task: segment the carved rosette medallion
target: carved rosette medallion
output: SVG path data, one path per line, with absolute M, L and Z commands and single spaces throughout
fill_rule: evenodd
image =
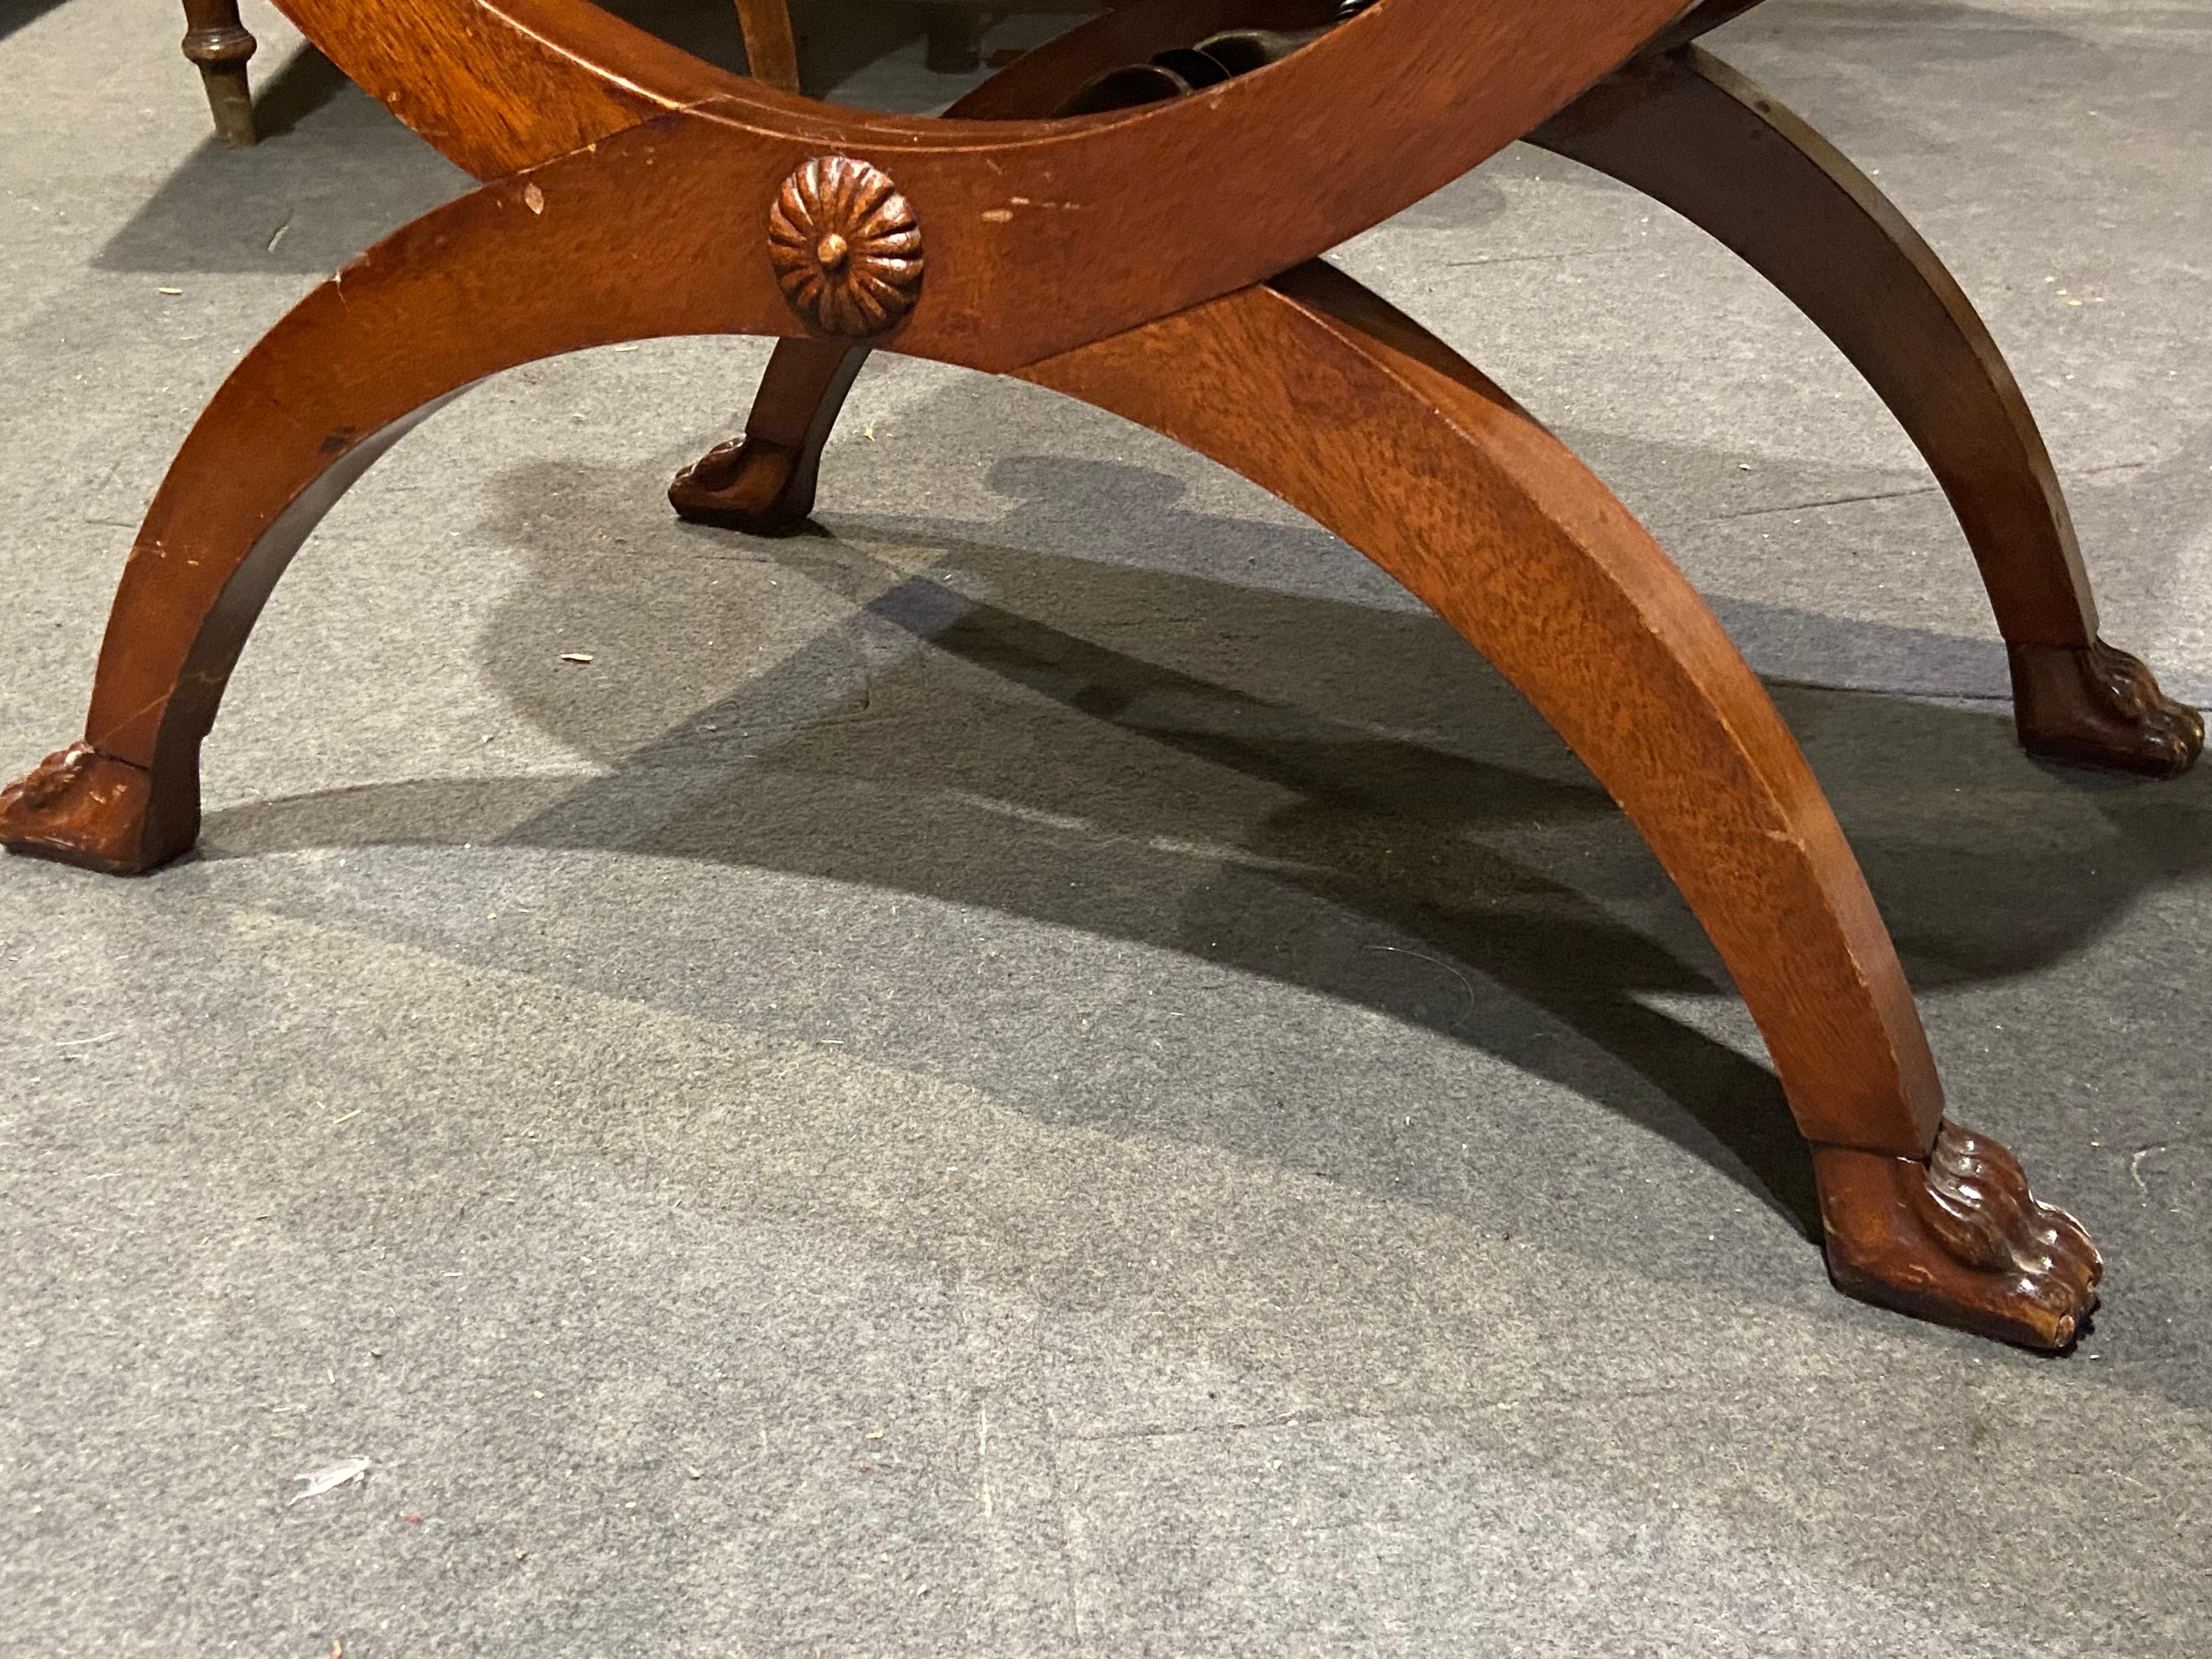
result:
M 786 180 L 769 214 L 769 255 L 782 291 L 796 313 L 816 332 L 858 339 L 882 333 L 912 311 L 922 280 L 924 267 L 921 230 L 911 206 L 883 171 L 845 155 L 811 160 Z

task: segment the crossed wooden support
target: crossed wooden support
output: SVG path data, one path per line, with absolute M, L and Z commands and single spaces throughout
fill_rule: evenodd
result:
M 1705 226 L 1796 301 L 1866 375 L 1924 453 L 1964 524 L 2011 656 L 2022 743 L 2050 758 L 2166 776 L 2195 762 L 2203 729 L 2135 659 L 2103 644 L 2065 504 L 2021 393 L 1957 284 L 1870 182 L 1802 124 L 1692 44 L 1744 0 L 1377 1 L 1338 24 L 1339 0 L 1133 0 L 1013 64 L 937 122 L 831 109 L 794 94 L 781 0 L 739 0 L 755 61 L 787 85 L 725 75 L 575 0 L 280 0 L 337 64 L 484 185 L 390 236 L 306 299 L 250 353 L 194 427 L 149 512 L 114 602 L 83 739 L 0 795 L 0 839 L 14 849 L 121 874 L 147 872 L 189 849 L 198 831 L 198 754 L 250 629 L 285 564 L 337 497 L 416 421 L 484 377 L 548 356 L 653 336 L 748 332 L 780 340 L 746 433 L 680 476 L 672 495 L 687 517 L 771 532 L 805 518 L 838 405 L 866 352 L 885 349 L 1019 377 L 1120 414 L 1229 465 L 1335 531 L 1435 610 L 1526 694 L 1631 816 L 1714 940 L 1758 1023 L 1814 1160 L 1833 1279 L 1852 1294 L 2014 1342 L 2062 1347 L 2094 1304 L 2098 1255 L 2072 1218 L 2037 1202 L 2004 1149 L 1947 1121 L 1936 1069 L 1886 929 L 1832 814 L 1764 689 L 1663 551 L 1568 450 L 1470 364 L 1318 257 L 1523 137 L 1620 178 Z M 1314 36 L 1281 60 L 1135 107 L 1054 117 L 1097 77 L 1250 27 Z

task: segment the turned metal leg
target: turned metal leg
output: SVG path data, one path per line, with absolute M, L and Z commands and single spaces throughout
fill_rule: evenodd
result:
M 2033 417 L 2001 353 L 1958 283 L 1896 208 L 1862 172 L 1811 128 L 1748 81 L 1697 46 L 1639 58 L 1530 135 L 1531 142 L 1608 173 L 1674 210 L 1737 252 L 1802 309 L 1860 370 L 1914 440 L 1952 503 L 1976 558 L 2011 659 L 2020 741 L 2037 756 L 2164 777 L 2185 770 L 2202 752 L 2204 725 L 2195 712 L 2163 696 L 2144 665 L 2098 638 L 2096 611 L 2067 504 Z
M 2029 1346 L 2063 1346 L 2093 1304 L 2101 1264 L 2078 1224 L 2032 1200 L 2016 1164 L 1991 1142 L 1943 1122 L 1941 1085 L 1896 955 L 1841 831 L 1773 704 L 1698 597 L 1634 520 L 1561 444 L 1449 349 L 1329 266 L 1310 264 L 1279 279 L 1025 369 L 1023 375 L 1148 426 L 1241 472 L 1341 535 L 1437 611 L 1524 693 L 1622 805 L 1705 927 L 1759 1024 L 1802 1132 L 1814 1145 L 1833 1278 L 1850 1293 Z
M 235 148 L 251 147 L 258 140 L 248 76 L 248 61 L 257 50 L 257 41 L 241 23 L 236 0 L 184 0 L 189 28 L 183 40 L 183 53 L 199 68 L 218 137 L 224 144 Z

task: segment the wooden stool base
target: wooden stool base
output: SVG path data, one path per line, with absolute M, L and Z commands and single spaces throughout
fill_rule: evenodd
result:
M 1832 1276 L 1850 1294 L 2008 1341 L 2063 1347 L 2094 1303 L 2098 1256 L 2072 1218 L 2038 1203 L 2003 1148 L 1946 1122 L 1942 1088 L 1896 953 L 1835 817 L 1765 690 L 1662 549 L 1561 442 L 1442 343 L 1317 257 L 1524 134 L 1615 173 L 1722 234 L 1842 344 L 1914 434 L 1960 514 L 2011 652 L 2024 742 L 2047 757 L 2169 776 L 2196 760 L 2203 730 L 2133 659 L 2103 645 L 2063 503 L 2024 404 L 1954 284 L 1870 185 L 1787 113 L 1681 40 L 1743 3 L 1714 0 L 1684 18 L 1675 0 L 1500 0 L 1473 31 L 1457 0 L 1280 0 L 1283 17 L 1355 16 L 1268 68 L 1151 108 L 1048 124 L 1027 119 L 1099 73 L 1249 19 L 1261 0 L 1131 0 L 1011 68 L 938 123 L 831 110 L 796 99 L 772 0 L 744 0 L 756 58 L 787 90 L 726 76 L 572 0 L 287 0 L 287 9 L 334 61 L 487 183 L 405 227 L 307 297 L 250 352 L 192 428 L 146 516 L 112 611 L 84 738 L 0 793 L 0 842 L 19 854 L 136 874 L 187 852 L 198 830 L 198 755 L 246 637 L 294 552 L 349 484 L 412 424 L 481 380 L 543 358 L 631 340 L 715 333 L 778 338 L 745 432 L 678 475 L 670 499 L 691 521 L 780 534 L 805 521 L 831 426 L 869 351 L 881 348 L 1018 377 L 1139 422 L 1237 471 L 1342 537 L 1450 623 L 1526 696 L 1624 808 L 1711 937 L 1759 1028 L 1819 1176 Z M 1454 97 L 1405 98 L 1401 66 L 1418 64 Z M 1330 134 L 1334 149 L 1285 143 L 1290 133 Z

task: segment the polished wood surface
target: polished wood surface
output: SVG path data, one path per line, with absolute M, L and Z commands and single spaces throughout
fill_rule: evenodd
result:
M 1382 0 L 1286 62 L 1186 100 L 1074 120 L 937 120 L 830 109 L 704 65 L 579 0 L 283 0 L 283 8 L 353 78 L 468 171 L 492 178 L 580 148 L 665 110 L 686 106 L 730 128 L 731 198 L 751 200 L 818 154 L 843 154 L 881 168 L 919 210 L 939 275 L 897 338 L 898 350 L 1001 373 L 1259 281 L 1316 256 L 1437 190 L 1547 118 L 1626 57 L 1678 9 L 1674 0 L 1568 0 L 1468 9 L 1422 0 Z M 1233 204 L 1225 216 L 1192 213 L 1191 203 Z M 1101 249 L 1145 250 L 1144 258 L 1101 257 Z
M 1757 1020 L 1814 1160 L 1834 1280 L 1850 1293 L 2029 1346 L 2063 1346 L 2096 1300 L 2096 1254 L 2071 1218 L 2037 1203 L 2002 1147 L 1948 1121 L 1934 1061 L 1885 929 L 1832 811 L 1763 688 L 1668 557 L 1584 466 L 1480 372 L 1317 256 L 1528 132 L 1581 151 L 1717 228 L 1827 326 L 1899 411 L 1960 506 L 2033 702 L 2091 709 L 2067 734 L 2078 760 L 2194 759 L 2191 734 L 2139 665 L 2101 643 L 2049 462 L 1987 337 L 1925 247 L 1834 154 L 1683 41 L 1740 5 L 1720 0 L 1682 16 L 1674 0 L 1522 0 L 1470 11 L 1455 0 L 1380 0 L 1334 27 L 1335 0 L 1135 0 L 1012 67 L 940 122 L 835 110 L 797 98 L 769 44 L 753 60 L 782 87 L 703 65 L 578 0 L 283 0 L 331 58 L 485 184 L 400 230 L 304 299 L 245 359 L 195 425 L 145 518 L 111 613 L 84 737 L 0 794 L 0 837 L 15 851 L 131 874 L 185 853 L 198 830 L 198 757 L 240 653 L 286 563 L 332 502 L 413 422 L 487 376 L 548 356 L 652 336 L 741 332 L 781 340 L 745 435 L 686 471 L 672 494 L 687 514 L 745 527 L 802 517 L 836 410 L 869 349 L 890 349 L 1018 375 L 1150 427 L 1231 466 L 1337 532 L 1433 608 L 1519 687 L 1620 802 L 1712 937 Z M 1204 90 L 1068 119 L 1048 116 L 1097 76 L 1167 55 L 1128 85 Z M 1241 70 L 1212 36 L 1271 30 Z M 1821 239 L 1871 292 L 1809 268 Z M 744 0 L 748 40 L 788 20 Z M 1678 152 L 1672 163 L 1629 153 L 1644 142 Z
M 1645 531 L 1565 446 L 1451 350 L 1330 265 L 1316 262 L 1253 289 L 1028 369 L 1024 377 L 1123 416 L 1225 464 L 1345 538 L 1445 619 L 1522 691 L 1626 811 L 1713 938 L 1757 1019 L 1807 1137 L 1911 1156 L 1926 1149 L 1943 1109 L 1936 1070 L 1888 938 L 1836 821 L 1771 700 L 1709 611 Z M 1358 443 L 1314 441 L 1316 432 L 1359 433 Z
M 2095 605 L 2068 506 L 2031 411 L 1988 329 L 1941 260 L 1874 183 L 1808 125 L 1688 40 L 1749 8 L 1744 0 L 1708 0 L 1660 36 L 1671 49 L 1644 52 L 1528 137 L 1533 142 L 1626 182 L 1705 228 L 1766 276 L 1835 342 L 1897 416 L 1946 490 L 1979 568 L 2010 658 L 2017 730 L 2024 749 L 2044 758 L 2164 778 L 2190 769 L 2205 739 L 2201 715 L 2163 694 L 2142 663 L 2098 638 Z M 782 344 L 747 429 L 811 433 L 814 449 L 793 454 L 771 441 L 721 445 L 671 494 L 679 514 L 696 521 L 770 535 L 793 529 L 811 511 L 821 455 L 836 413 L 781 406 L 814 381 L 840 399 L 853 380 L 798 361 L 822 349 L 803 340 Z M 953 112 L 971 118 L 1023 118 L 1044 112 L 1103 71 L 1259 17 L 1277 27 L 1308 26 L 1319 13 L 1291 4 L 1262 9 L 1233 0 L 1140 0 L 1124 11 L 1057 40 L 963 99 Z
M 1696 46 L 1640 58 L 1531 134 L 1530 142 L 1595 167 L 1666 204 L 1736 252 L 1794 302 L 1857 368 L 1914 441 L 1948 496 L 1974 556 L 2014 664 L 2017 722 L 2024 747 L 2046 757 L 2169 777 L 2191 766 L 2203 744 L 2202 720 L 2136 676 L 2142 665 L 2099 641 L 2097 612 L 2069 510 L 2035 421 L 2000 350 L 1951 272 L 1863 171 L 1768 94 Z

